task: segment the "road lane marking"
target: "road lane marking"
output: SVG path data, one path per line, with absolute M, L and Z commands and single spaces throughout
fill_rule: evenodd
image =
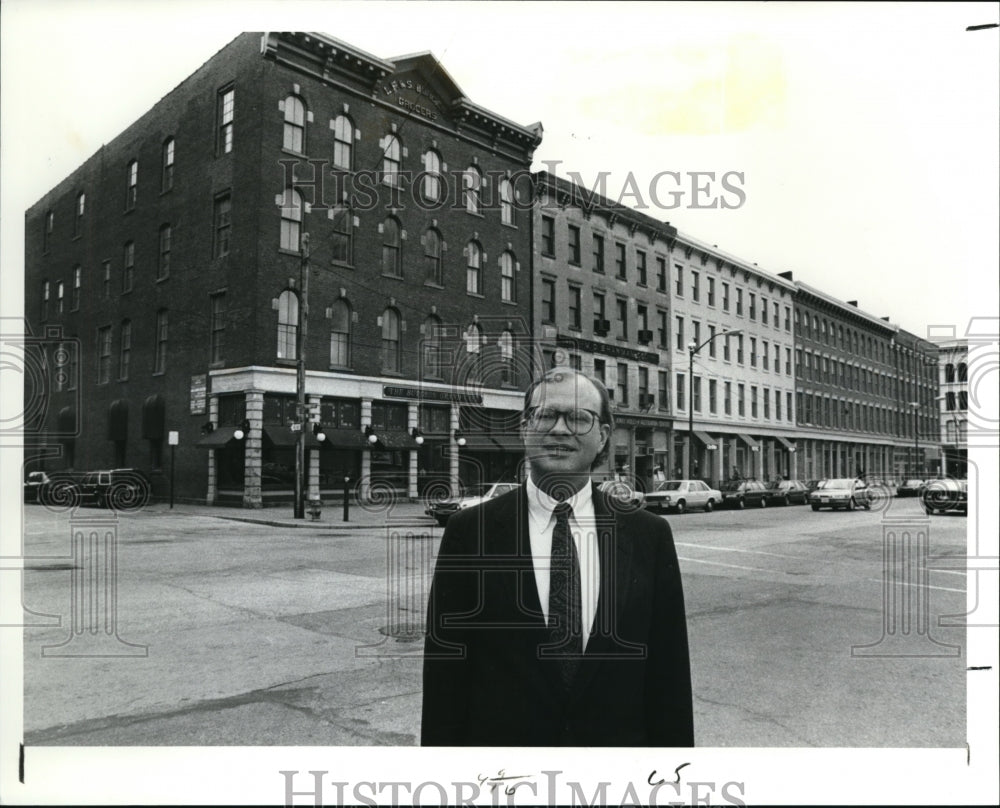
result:
M 782 572 L 779 570 L 737 565 L 699 559 L 687 558 L 678 556 L 679 560 L 683 561 L 713 565 L 752 571 L 759 571 L 773 573 L 777 573 Z
M 744 553 L 769 556 L 795 560 L 803 560 L 803 556 L 791 556 L 764 551 L 735 548 L 723 547 L 693 543 L 678 542 L 674 541 L 676 546 L 692 547 L 697 549 Z

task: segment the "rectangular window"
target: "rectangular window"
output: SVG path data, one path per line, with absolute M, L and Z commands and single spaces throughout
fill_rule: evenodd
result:
M 668 410 L 668 371 L 658 371 L 658 410 Z
M 131 331 L 131 323 L 128 319 L 121 323 L 120 343 L 119 380 L 126 380 L 129 378 L 131 345 L 132 338 Z
M 660 256 L 656 256 L 657 274 L 657 292 L 667 292 L 667 283 L 666 260 Z
M 231 152 L 233 147 L 233 127 L 235 90 L 231 87 L 221 90 L 218 95 L 217 106 L 218 134 L 216 154 L 227 154 Z
M 711 277 L 706 278 L 707 284 L 707 304 L 713 308 L 715 305 L 715 279 Z
M 781 418 L 781 391 L 775 389 L 774 394 L 774 398 L 775 420 L 780 422 Z
M 762 368 L 764 370 L 769 370 L 769 344 L 766 340 L 762 342 L 761 350 Z
M 124 245 L 122 277 L 122 293 L 127 293 L 131 291 L 133 287 L 135 260 L 135 253 L 134 242 L 129 242 Z
M 715 325 L 709 325 L 709 344 L 708 342 L 709 355 L 712 359 L 716 357 L 716 345 L 715 341 L 716 329 Z
M 127 165 L 127 184 L 125 210 L 132 210 L 135 206 L 137 198 L 137 188 L 138 162 L 134 160 Z
M 763 417 L 765 419 L 770 419 L 770 390 L 767 388 L 762 388 Z
M 625 363 L 617 363 L 617 398 L 620 403 L 627 406 L 629 402 L 628 393 L 629 388 L 628 371 L 628 365 Z
M 640 406 L 648 406 L 647 404 L 649 393 L 649 369 L 643 366 L 638 366 L 638 392 L 640 400 Z
M 751 417 L 756 418 L 758 415 L 758 388 L 755 386 L 751 386 Z
M 159 237 L 159 255 L 157 269 L 157 279 L 160 280 L 168 277 L 170 268 L 172 229 L 170 225 L 165 225 L 160 228 Z
M 691 297 L 694 302 L 699 302 L 700 296 L 700 273 L 692 270 L 691 275 Z
M 600 331 L 605 330 L 604 322 L 606 319 L 605 296 L 602 292 L 594 292 L 593 297 L 593 307 L 595 323 L 594 326 L 595 330 Z
M 74 311 L 79 310 L 80 302 L 82 278 L 82 267 L 76 266 L 73 271 L 71 297 L 71 309 Z
M 713 379 L 709 379 L 709 410 L 710 414 L 716 414 L 717 410 L 717 380 Z
M 792 394 L 791 392 L 786 392 L 786 421 L 792 421 L 793 417 Z
M 646 331 L 649 329 L 648 318 L 648 310 L 647 306 L 641 304 L 637 304 L 637 326 L 640 331 Z
M 616 303 L 618 330 L 618 339 L 624 340 L 628 340 L 628 300 L 617 297 Z
M 658 347 L 664 349 L 668 349 L 668 315 L 666 311 L 657 309 L 657 333 Z
M 615 259 L 616 277 L 623 280 L 627 278 L 626 249 L 625 244 L 616 241 L 616 254 Z
M 106 299 L 110 298 L 111 286 L 111 261 L 104 261 L 102 265 L 102 281 L 103 297 Z
M 738 317 L 743 315 L 743 289 L 736 289 L 736 301 L 735 312 Z
M 592 238 L 593 248 L 593 271 L 602 274 L 605 272 L 605 251 L 604 236 L 597 234 L 593 234 Z
M 542 215 L 542 228 L 541 233 L 542 243 L 541 248 L 542 254 L 553 258 L 555 254 L 554 219 L 551 217 Z
M 732 415 L 731 394 L 731 389 L 732 383 L 728 381 L 724 381 L 723 406 L 724 414 L 728 415 Z
M 728 312 L 730 308 L 729 283 L 725 282 L 722 282 L 722 306 L 723 310 Z
M 555 323 L 555 280 L 547 278 L 542 278 L 542 290 L 541 313 L 542 321 L 548 323 Z
M 353 264 L 353 215 L 350 207 L 338 207 L 334 210 L 333 229 L 330 236 L 331 260 L 349 265 Z M 425 257 L 429 260 L 428 279 L 433 282 L 440 283 L 440 241 L 436 241 L 433 245 L 425 244 Z M 424 239 L 431 239 L 437 237 L 430 235 L 430 230 Z
M 675 381 L 675 405 L 677 410 L 686 410 L 686 396 L 685 392 L 686 386 L 686 376 L 682 373 L 677 373 Z
M 723 337 L 723 359 L 727 362 L 731 360 L 730 336 L 726 335 L 728 336 Z
M 62 281 L 59 281 L 57 285 L 57 313 L 61 315 L 64 311 L 64 285 Z
M 211 313 L 210 358 L 210 363 L 219 363 L 223 361 L 223 353 L 226 322 L 226 314 L 225 307 L 226 303 L 224 291 L 210 296 Z
M 694 412 L 701 412 L 701 378 L 697 376 L 693 376 L 692 379 L 693 388 L 692 393 L 692 406 Z
M 214 205 L 214 257 L 218 258 L 228 255 L 230 249 L 231 227 L 231 196 L 227 194 L 216 198 Z
M 756 319 L 756 295 L 753 293 L 749 293 L 749 317 L 752 321 Z
M 582 328 L 581 303 L 581 288 L 577 286 L 569 285 L 568 289 L 569 293 L 569 316 L 570 314 L 569 324 L 571 328 L 578 329 Z
M 579 266 L 581 256 L 580 249 L 580 227 L 573 225 L 568 225 L 568 233 L 569 263 L 575 265 Z
M 106 326 L 98 329 L 97 337 L 98 349 L 98 363 L 97 384 L 105 384 L 109 382 L 110 378 L 111 346 L 111 326 Z
M 50 211 L 46 213 L 44 222 L 43 237 L 43 252 L 48 252 L 51 246 L 52 238 L 54 230 L 54 213 Z
M 578 371 L 582 371 L 582 357 L 578 354 L 571 354 L 569 357 L 569 363 L 570 367 Z
M 781 373 L 780 362 L 780 345 L 774 345 L 773 348 L 774 370 L 775 373 Z
M 737 364 L 744 364 L 744 339 L 743 335 L 737 335 Z
M 701 345 L 700 322 L 696 321 L 692 321 L 692 329 L 693 333 L 692 340 L 696 347 Z
M 647 257 L 645 252 L 637 250 L 636 255 L 637 281 L 640 286 L 647 286 Z
M 784 328 L 786 332 L 791 332 L 791 308 L 788 306 L 784 306 Z
M 737 385 L 737 414 L 741 417 L 745 416 L 745 385 L 741 383 Z
M 683 295 L 683 266 L 680 264 L 675 264 L 675 270 L 676 274 L 675 281 L 675 294 L 682 297 Z
M 772 311 L 773 315 L 772 319 L 774 328 L 779 328 L 779 304 L 776 302 L 772 302 Z
M 675 319 L 676 324 L 675 345 L 677 350 L 684 350 L 685 343 L 684 340 L 684 318 L 680 316 L 676 316 Z
M 604 385 L 606 385 L 606 362 L 604 359 L 596 358 L 594 360 L 594 376 Z
M 166 368 L 167 348 L 168 326 L 168 318 L 166 310 L 157 311 L 156 320 L 154 366 L 153 370 L 154 374 L 159 374 L 164 373 Z

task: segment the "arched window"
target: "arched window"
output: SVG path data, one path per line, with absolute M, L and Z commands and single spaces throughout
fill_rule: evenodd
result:
M 441 377 L 440 344 L 441 321 L 437 316 L 432 314 L 425 319 L 423 333 L 423 375 L 436 378 Z
M 334 123 L 334 155 L 333 160 L 336 167 L 351 171 L 353 165 L 352 161 L 353 153 L 354 127 L 350 119 L 345 115 L 338 115 Z
M 515 267 L 516 262 L 512 253 L 506 251 L 501 255 L 500 262 L 501 290 L 501 299 L 505 302 L 516 302 Z
M 303 206 L 301 196 L 295 189 L 286 189 L 282 200 L 281 213 L 280 248 L 291 251 L 298 252 L 300 248 L 300 238 Z
M 402 277 L 401 266 L 401 229 L 398 220 L 390 216 L 384 220 L 382 228 L 382 274 L 394 277 Z
M 391 185 L 398 185 L 401 166 L 401 161 L 402 151 L 399 139 L 395 135 L 389 134 L 384 141 L 382 167 L 383 177 L 383 181 Z
M 400 318 L 398 313 L 395 309 L 390 307 L 383 311 L 381 331 L 382 338 L 381 342 L 382 348 L 382 369 L 387 371 L 400 372 L 401 368 L 400 353 Z
M 507 179 L 503 179 L 500 184 L 499 189 L 499 194 L 501 210 L 501 220 L 503 224 L 514 225 L 514 191 L 511 182 Z
M 482 177 L 478 168 L 474 165 L 468 167 L 463 175 L 463 194 L 466 210 L 471 213 L 480 213 L 480 198 L 482 183 Z
M 429 228 L 424 235 L 424 246 L 426 262 L 426 281 L 438 285 L 443 285 L 442 264 L 442 241 L 439 232 L 433 228 Z
M 305 111 L 305 106 L 300 97 L 293 95 L 288 95 L 284 101 L 284 115 L 283 148 L 298 153 L 304 153 Z
M 338 207 L 334 210 L 333 231 L 331 235 L 331 260 L 348 264 L 353 264 L 353 211 L 347 207 Z
M 475 241 L 470 241 L 467 246 L 466 250 L 467 264 L 467 293 L 472 294 L 481 294 L 481 279 L 482 247 Z
M 422 192 L 425 199 L 429 201 L 440 201 L 442 197 L 442 183 L 441 168 L 442 164 L 440 156 L 435 150 L 428 150 L 424 156 L 424 172 L 422 187 Z
M 171 189 L 173 185 L 173 180 L 175 157 L 175 139 L 169 138 L 162 144 L 161 175 L 161 191 L 167 191 Z
M 955 367 L 953 363 L 948 363 L 945 367 L 945 383 L 951 383 L 955 381 Z
M 293 360 L 297 358 L 298 307 L 298 296 L 291 290 L 286 289 L 280 294 L 278 302 L 277 355 L 278 359 Z
M 957 378 L 958 382 L 967 382 L 967 364 L 963 362 L 958 364 L 957 369 Z
M 349 367 L 351 360 L 350 341 L 351 309 L 349 304 L 344 298 L 337 299 L 331 308 L 330 365 L 338 367 Z

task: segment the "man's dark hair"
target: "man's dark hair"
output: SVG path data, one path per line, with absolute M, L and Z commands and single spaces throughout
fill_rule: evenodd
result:
M 549 382 L 560 382 L 570 373 L 587 381 L 594 386 L 600 397 L 599 424 L 605 424 L 609 426 L 609 435 L 602 449 L 593 461 L 591 469 L 595 469 L 605 464 L 608 458 L 612 441 L 614 428 L 614 418 L 610 395 L 605 385 L 598 379 L 573 368 L 565 367 L 551 368 L 530 384 L 526 391 L 524 401 L 522 413 L 522 422 L 527 420 L 534 391 L 543 384 Z

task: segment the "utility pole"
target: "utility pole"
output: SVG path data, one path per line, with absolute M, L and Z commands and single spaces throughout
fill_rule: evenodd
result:
M 309 232 L 302 232 L 300 247 L 301 252 L 297 335 L 297 375 L 296 384 L 297 396 L 298 432 L 296 445 L 295 496 L 293 518 L 303 519 L 305 515 L 306 463 L 306 438 L 309 421 L 309 415 L 306 405 L 305 387 L 306 377 L 306 344 L 308 317 L 309 253 Z

